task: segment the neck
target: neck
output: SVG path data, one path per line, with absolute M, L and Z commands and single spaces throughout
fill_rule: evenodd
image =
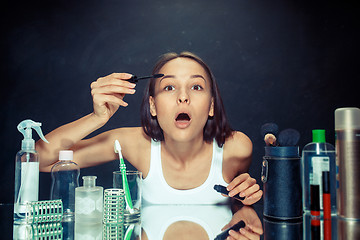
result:
M 201 135 L 201 138 L 193 139 L 195 140 L 187 141 L 183 142 L 175 141 L 172 139 L 166 139 L 166 137 L 163 143 L 163 147 L 167 155 L 168 155 L 176 161 L 186 163 L 184 162 L 189 162 L 193 159 L 197 159 L 194 157 L 200 154 L 203 154 L 203 152 L 209 144 L 203 141 L 203 137 Z

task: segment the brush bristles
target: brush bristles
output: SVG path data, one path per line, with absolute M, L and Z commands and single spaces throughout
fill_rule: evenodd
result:
M 297 130 L 289 128 L 284 130 L 279 133 L 278 142 L 280 146 L 295 146 L 297 145 L 300 138 L 300 134 Z
M 266 134 L 270 133 L 276 136 L 276 133 L 277 135 L 279 129 L 277 124 L 273 123 L 264 123 L 266 124 L 262 125 L 261 130 L 261 135 L 263 138 Z

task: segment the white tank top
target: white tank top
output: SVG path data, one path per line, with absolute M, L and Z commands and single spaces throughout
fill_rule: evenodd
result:
M 213 142 L 213 153 L 210 171 L 206 180 L 203 184 L 196 188 L 185 190 L 181 190 L 175 189 L 168 185 L 163 175 L 161 160 L 161 142 L 157 141 L 151 140 L 151 153 L 150 168 L 147 177 L 143 181 L 143 190 L 142 188 L 143 203 L 158 204 L 223 204 L 228 203 L 228 198 L 215 191 L 213 188 L 216 183 L 224 186 L 228 185 L 223 178 L 222 173 L 223 152 L 223 148 L 219 148 L 215 140 Z

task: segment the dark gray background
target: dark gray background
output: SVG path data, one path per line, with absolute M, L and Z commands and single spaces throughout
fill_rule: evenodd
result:
M 20 149 L 22 136 L 16 129 L 17 124 L 26 118 L 41 122 L 45 134 L 57 127 L 86 115 L 92 111 L 90 83 L 99 77 L 114 72 L 128 72 L 138 75 L 149 74 L 153 65 L 160 55 L 169 51 L 192 51 L 204 59 L 212 69 L 219 84 L 228 117 L 233 128 L 245 132 L 252 140 L 255 147 L 250 172 L 259 182 L 264 145 L 259 129 L 265 122 L 276 122 L 281 129 L 294 128 L 301 132 L 300 149 L 311 140 L 311 130 L 315 128 L 326 128 L 328 142 L 334 144 L 334 110 L 339 107 L 360 106 L 358 82 L 359 78 L 359 26 L 357 22 L 359 7 L 344 1 L 300 1 L 282 0 L 278 1 L 242 0 L 173 1 L 163 0 L 147 1 L 143 0 L 121 1 L 117 0 L 35 1 L 6 1 L 2 4 L 1 17 L 1 110 L 0 129 L 1 149 L 0 153 L 1 169 L 0 182 L 1 192 L 0 203 L 11 203 L 13 199 L 15 154 Z M 136 95 L 126 97 L 130 107 L 120 109 L 107 125 L 95 133 L 123 126 L 140 126 L 139 109 L 145 83 L 138 83 Z M 104 165 L 82 170 L 81 175 L 98 175 L 98 184 L 107 187 L 111 186 L 111 172 L 118 168 L 118 161 Z M 40 200 L 49 199 L 50 175 L 42 173 L 40 179 Z

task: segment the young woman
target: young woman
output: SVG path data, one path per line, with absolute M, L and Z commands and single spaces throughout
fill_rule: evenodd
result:
M 230 129 L 216 82 L 208 66 L 197 56 L 187 51 L 179 54 L 171 53 L 163 55 L 154 68 L 153 74 L 164 74 L 162 78 L 150 79 L 142 104 L 142 127 L 128 128 L 120 128 L 108 131 L 86 140 L 85 137 L 105 124 L 121 106 L 125 108 L 128 104 L 124 101 L 125 94 L 134 94 L 136 85 L 128 81 L 133 75 L 126 73 L 114 73 L 98 79 L 91 84 L 94 109 L 92 113 L 80 119 L 60 127 L 46 135 L 50 145 L 38 140 L 36 147 L 41 156 L 40 171 L 50 171 L 52 166 L 57 161 L 59 150 L 70 149 L 74 151 L 74 160 L 81 168 L 93 166 L 117 159 L 117 155 L 114 151 L 114 141 L 118 139 L 122 147 L 122 154 L 133 166 L 143 173 L 143 201 L 155 204 L 214 204 L 224 202 L 227 198 L 212 189 L 215 184 L 225 185 L 229 191 L 229 196 L 239 195 L 246 198 L 241 203 L 248 205 L 255 203 L 261 198 L 262 193 L 255 179 L 249 176 L 247 172 L 251 161 L 252 149 L 252 144 L 250 140 L 245 134 Z

